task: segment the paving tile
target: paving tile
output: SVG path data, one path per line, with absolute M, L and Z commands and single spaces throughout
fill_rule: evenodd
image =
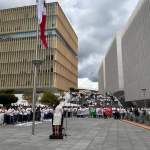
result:
M 36 125 L 35 136 L 31 136 L 31 127 L 12 127 L 8 126 L 4 127 L 0 127 L 0 150 L 9 150 L 7 149 L 16 150 L 45 150 L 49 149 L 58 150 L 111 150 L 150 150 L 150 132 L 142 128 L 137 127 L 118 120 L 108 119 L 107 120 L 90 118 L 76 118 L 74 119 L 68 119 L 68 127 L 67 134 L 69 135 L 62 140 L 49 140 L 49 136 L 51 132 L 50 124 L 46 123 L 43 123 L 39 125 Z

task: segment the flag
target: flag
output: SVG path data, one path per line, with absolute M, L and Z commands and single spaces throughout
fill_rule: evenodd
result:
M 46 7 L 45 0 L 37 0 L 37 11 L 38 19 L 38 23 L 40 26 L 40 38 L 44 47 L 47 48 L 48 47 L 45 34 L 46 19 Z

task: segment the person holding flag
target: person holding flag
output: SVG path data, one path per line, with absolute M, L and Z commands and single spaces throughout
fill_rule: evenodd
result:
M 45 34 L 46 20 L 46 5 L 45 0 L 37 0 L 37 11 L 38 19 L 38 23 L 40 26 L 40 38 L 44 47 L 44 48 L 48 48 L 48 44 L 47 43 Z

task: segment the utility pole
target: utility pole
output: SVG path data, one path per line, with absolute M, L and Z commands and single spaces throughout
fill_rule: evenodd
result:
M 144 88 L 140 90 L 142 91 L 144 98 L 144 103 L 145 109 L 147 107 L 146 102 L 146 91 L 149 89 Z

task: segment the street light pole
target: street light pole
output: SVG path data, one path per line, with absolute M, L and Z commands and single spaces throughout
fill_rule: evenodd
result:
M 147 89 L 145 88 L 141 89 L 142 92 L 144 97 L 144 105 L 146 109 L 146 99 L 145 101 L 146 93 Z

